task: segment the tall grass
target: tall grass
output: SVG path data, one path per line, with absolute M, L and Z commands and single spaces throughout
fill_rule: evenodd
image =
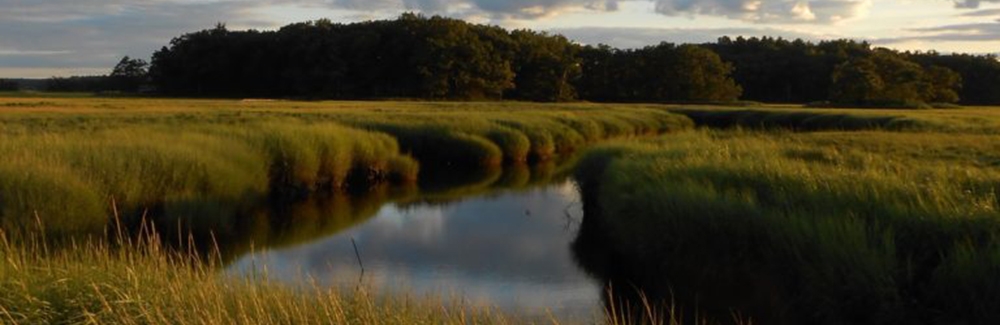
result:
M 675 294 L 684 308 L 698 308 L 724 315 L 733 310 L 744 310 L 765 323 L 864 324 L 929 323 L 967 323 L 986 324 L 1000 322 L 1000 282 L 994 281 L 1000 274 L 1000 170 L 980 159 L 990 160 L 1000 139 L 990 135 L 942 136 L 886 132 L 793 134 L 701 131 L 649 141 L 602 146 L 586 154 L 576 174 L 585 194 L 591 226 L 598 228 L 604 256 L 584 259 L 618 261 L 614 270 L 596 268 L 598 273 L 631 281 L 659 298 Z M 960 143 L 979 143 L 964 148 Z
M 959 109 L 937 110 L 850 109 L 831 109 L 784 107 L 735 108 L 723 107 L 668 107 L 668 111 L 689 117 L 699 126 L 714 128 L 739 128 L 757 130 L 770 130 L 781 129 L 795 131 L 852 131 L 875 130 L 914 132 L 997 134 L 1000 129 L 1000 113 L 994 108 L 986 108 L 976 107 Z
M 105 244 L 83 243 L 69 250 L 49 251 L 41 241 L 12 239 L 0 232 L 0 323 L 9 324 L 448 324 L 502 324 L 515 322 L 516 318 L 498 313 L 487 307 L 472 307 L 434 297 L 386 297 L 362 286 L 355 291 L 322 287 L 305 281 L 299 285 L 280 284 L 269 280 L 267 274 L 258 274 L 242 278 L 229 277 L 216 271 L 214 265 L 187 253 L 173 253 L 160 249 L 154 236 L 147 235 L 112 248 Z
M 110 200 L 122 208 L 125 219 L 138 219 L 142 214 L 172 212 L 222 216 L 234 215 L 239 203 L 278 198 L 292 201 L 319 191 L 363 190 L 379 182 L 414 183 L 421 169 L 447 172 L 496 169 L 501 165 L 546 161 L 603 139 L 662 133 L 691 127 L 689 119 L 653 108 L 592 105 L 553 105 L 494 103 L 294 102 L 259 102 L 118 98 L 0 98 L 0 171 L 0 226 L 13 231 L 40 218 L 52 234 L 99 233 L 108 223 Z
M 37 217 L 45 220 L 49 230 L 55 233 L 88 231 L 100 231 L 107 223 L 109 201 L 113 200 L 125 210 L 139 215 L 146 209 L 160 207 L 169 210 L 172 204 L 210 203 L 220 206 L 279 192 L 309 191 L 343 187 L 352 173 L 371 181 L 383 179 L 403 182 L 416 180 L 417 162 L 401 154 L 392 137 L 330 124 L 310 125 L 295 122 L 273 123 L 238 125 L 188 125 L 182 132 L 169 127 L 155 125 L 92 131 L 43 132 L 6 136 L 0 146 L 0 155 L 6 158 L 0 165 L 0 215 L 5 229 L 16 229 Z

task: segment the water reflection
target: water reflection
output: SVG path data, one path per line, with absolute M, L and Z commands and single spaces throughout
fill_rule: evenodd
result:
M 299 279 L 308 274 L 324 285 L 354 286 L 362 274 L 354 253 L 351 238 L 357 242 L 365 269 L 363 280 L 378 287 L 389 289 L 403 288 L 404 293 L 456 295 L 469 303 L 495 306 L 521 314 L 544 317 L 547 308 L 562 319 L 591 320 L 599 310 L 599 286 L 577 267 L 568 248 L 576 233 L 582 213 L 577 192 L 573 184 L 565 181 L 554 185 L 526 190 L 493 192 L 489 195 L 446 204 L 431 200 L 385 205 L 370 219 L 360 225 L 311 243 L 243 256 L 230 267 L 231 273 L 242 273 L 266 269 L 270 276 L 283 279 Z
M 571 159 L 543 163 L 532 166 L 514 165 L 501 168 L 468 171 L 458 170 L 427 170 L 421 174 L 421 183 L 402 186 L 383 184 L 347 193 L 322 193 L 300 198 L 276 197 L 249 193 L 240 198 L 226 201 L 215 199 L 174 197 L 139 211 L 126 212 L 126 224 L 135 234 L 142 226 L 143 218 L 151 220 L 168 245 L 185 249 L 193 247 L 204 255 L 228 264 L 252 250 L 261 250 L 305 243 L 332 235 L 359 224 L 377 215 L 386 204 L 401 206 L 428 204 L 444 205 L 471 197 L 504 191 L 530 189 L 566 181 L 574 163 Z
M 355 287 L 361 280 L 375 288 L 418 296 L 430 295 L 461 299 L 465 303 L 496 307 L 515 314 L 546 319 L 550 314 L 566 322 L 593 322 L 600 314 L 600 286 L 577 267 L 569 247 L 578 230 L 582 214 L 578 192 L 569 179 L 574 161 L 566 160 L 472 171 L 450 170 L 422 170 L 420 183 L 407 186 L 379 186 L 349 193 L 330 193 L 303 198 L 273 197 L 248 195 L 233 202 L 172 198 L 147 212 L 167 243 L 184 248 L 192 245 L 206 254 L 211 250 L 218 253 L 211 260 L 221 260 L 229 274 L 266 273 L 272 278 L 298 283 L 309 277 L 321 285 Z M 363 277 L 351 240 L 357 243 L 364 266 Z

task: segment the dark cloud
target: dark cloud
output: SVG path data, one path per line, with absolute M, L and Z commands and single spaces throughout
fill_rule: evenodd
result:
M 1000 2 L 1000 0 L 954 0 L 956 8 L 967 8 L 974 9 L 979 8 L 982 2 L 991 3 L 995 3 Z
M 579 28 L 557 29 L 551 31 L 562 34 L 579 43 L 595 45 L 601 43 L 620 48 L 638 48 L 663 42 L 680 43 L 699 43 L 712 42 L 723 36 L 737 37 L 768 36 L 792 39 L 819 40 L 818 36 L 772 28 L 713 28 L 703 29 L 681 28 L 618 28 L 596 27 L 583 27 Z

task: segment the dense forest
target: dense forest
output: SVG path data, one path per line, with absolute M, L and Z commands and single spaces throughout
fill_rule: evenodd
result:
M 322 20 L 288 25 L 275 31 L 230 31 L 221 23 L 214 28 L 182 35 L 154 53 L 150 62 L 125 57 L 109 77 L 52 79 L 50 88 L 65 90 L 81 87 L 127 92 L 144 91 L 170 96 L 218 97 L 268 97 L 318 99 L 369 99 L 402 98 L 462 100 L 590 101 L 607 102 L 724 102 L 737 100 L 827 105 L 924 107 L 930 104 L 1000 104 L 1000 63 L 995 56 L 983 55 L 900 52 L 850 40 L 812 42 L 774 38 L 720 38 L 716 43 L 677 45 L 666 42 L 637 49 L 619 49 L 604 45 L 579 45 L 560 35 L 475 24 L 448 18 L 405 14 L 396 19 L 345 24 Z

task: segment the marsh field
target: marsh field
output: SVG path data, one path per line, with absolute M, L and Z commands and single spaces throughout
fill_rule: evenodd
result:
M 928 110 L 820 109 L 786 106 L 730 107 L 625 104 L 481 102 L 322 102 L 30 96 L 7 94 L 0 99 L 0 323 L 24 324 L 129 323 L 276 323 L 435 323 L 896 324 L 1000 324 L 1000 125 L 1000 110 L 986 107 Z

